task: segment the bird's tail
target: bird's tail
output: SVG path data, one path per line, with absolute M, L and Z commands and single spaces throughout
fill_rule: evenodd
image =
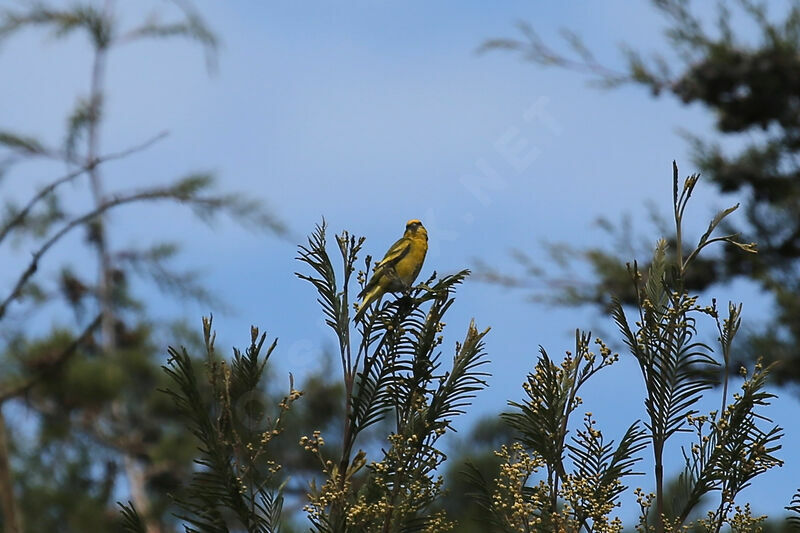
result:
M 382 289 L 378 284 L 374 288 L 365 294 L 360 304 L 358 305 L 356 313 L 354 317 L 354 322 L 359 322 L 368 308 L 375 300 L 379 299 L 382 294 Z

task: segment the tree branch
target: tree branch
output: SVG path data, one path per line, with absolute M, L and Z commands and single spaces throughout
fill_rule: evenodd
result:
M 87 168 L 80 168 L 55 180 L 43 188 L 35 195 L 31 199 L 19 212 L 0 229 L 0 244 L 14 228 L 19 227 L 23 224 L 25 219 L 36 204 L 54 191 L 57 187 L 74 179 L 87 171 Z
M 110 153 L 104 156 L 99 157 L 95 165 L 98 165 L 113 160 L 122 159 L 139 152 L 143 151 L 169 136 L 169 131 L 165 130 L 158 133 L 158 134 L 143 142 L 128 148 L 119 152 Z
M 91 211 L 70 221 L 51 237 L 34 253 L 28 266 L 18 279 L 11 292 L 0 304 L 0 320 L 4 316 L 10 303 L 19 297 L 26 283 L 37 270 L 39 261 L 44 254 L 66 234 L 76 227 L 85 224 L 110 209 L 120 205 L 146 200 L 152 200 L 172 198 L 181 201 L 187 201 L 192 199 L 179 185 L 171 188 L 146 190 L 141 192 L 124 196 L 116 196 L 107 200 Z M 198 199 L 198 203 L 207 203 L 214 204 L 210 200 Z
M 61 185 L 69 182 L 90 170 L 88 164 L 55 180 L 43 188 L 35 195 L 30 200 L 21 211 L 0 229 L 0 243 L 4 240 L 13 229 L 21 225 L 35 205 L 50 194 Z M 101 157 L 89 164 L 92 166 L 97 166 L 106 162 L 121 159 L 146 149 L 168 136 L 169 132 L 163 131 L 144 142 L 119 152 L 109 154 Z

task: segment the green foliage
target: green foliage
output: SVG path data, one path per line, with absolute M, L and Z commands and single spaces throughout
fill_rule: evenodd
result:
M 741 385 L 742 393 L 734 395 L 734 402 L 726 406 L 722 413 L 712 412 L 709 416 L 687 417 L 697 439 L 691 448 L 691 456 L 686 456 L 686 468 L 681 479 L 691 490 L 684 507 L 678 515 L 685 520 L 704 495 L 712 491 L 719 491 L 722 497 L 715 519 L 721 520 L 732 509 L 736 496 L 749 485 L 753 478 L 776 466 L 782 466 L 784 462 L 772 455 L 782 447 L 777 443 L 783 435 L 782 429 L 776 425 L 765 430 L 759 427 L 758 421 L 771 422 L 756 412 L 756 408 L 769 405 L 768 400 L 776 396 L 764 391 L 768 370 L 757 364 L 753 376 Z
M 423 284 L 407 288 L 400 298 L 386 302 L 359 323 L 361 340 L 355 348 L 351 343 L 349 293 L 356 260 L 364 241 L 345 232 L 335 238 L 343 264 L 341 286 L 327 250 L 326 227 L 324 221 L 300 249 L 299 260 L 312 268 L 314 275 L 297 274 L 315 287 L 327 323 L 336 333 L 344 377 L 346 414 L 341 457 L 336 460 L 323 454 L 324 439 L 318 431 L 300 443 L 319 458 L 325 477 L 322 487 L 312 484 L 307 511 L 316 531 L 438 531 L 448 527 L 442 513 L 425 513 L 442 495 L 442 478 L 435 472 L 446 457 L 435 444 L 451 427 L 452 418 L 462 413 L 476 392 L 486 386 L 481 367 L 487 363 L 483 349 L 483 338 L 489 330 L 479 332 L 472 323 L 463 342 L 457 345 L 449 370 L 444 371 L 439 349 L 444 315 L 453 303 L 452 291 L 468 274 L 467 270 L 437 280 L 435 273 Z M 394 426 L 381 460 L 369 463 L 363 449 L 351 456 L 366 429 L 389 418 Z M 371 262 L 368 257 L 365 264 L 368 270 Z M 363 287 L 367 280 L 360 274 Z M 366 465 L 367 473 L 360 473 Z
M 65 10 L 54 9 L 41 2 L 33 2 L 28 9 L 19 11 L 7 10 L 3 13 L 3 21 L 0 27 L 0 38 L 7 37 L 12 33 L 30 26 L 43 26 L 51 28 L 53 37 L 65 37 L 74 31 L 83 30 L 91 37 L 93 44 L 97 48 L 103 48 L 107 47 L 111 38 L 112 28 L 110 22 L 99 9 L 89 4 L 77 5 Z
M 632 468 L 640 458 L 635 455 L 645 447 L 645 433 L 638 421 L 631 425 L 615 447 L 613 441 L 606 442 L 590 412 L 586 414 L 582 428 L 568 441 L 570 415 L 583 403 L 578 390 L 597 372 L 612 365 L 618 358 L 599 338 L 595 342 L 599 347 L 600 357 L 590 350 L 590 335 L 576 332 L 576 345 L 574 354 L 568 351 L 563 361 L 557 365 L 542 348 L 534 370 L 522 386 L 527 397 L 524 403 L 509 401 L 513 411 L 503 414 L 504 419 L 515 431 L 518 442 L 497 452 L 502 461 L 499 475 L 491 484 L 474 465 L 469 465 L 466 474 L 477 491 L 478 501 L 486 510 L 490 526 L 500 531 L 555 530 L 585 527 L 612 527 L 607 515 L 618 503 L 619 495 L 627 488 L 622 482 L 624 477 L 637 474 Z M 544 479 L 532 487 L 527 484 L 543 466 Z
M 115 531 L 120 519 L 108 507 L 108 500 L 113 497 L 115 478 L 119 473 L 110 457 L 91 442 L 67 439 L 63 421 L 54 418 L 43 420 L 48 426 L 47 442 L 33 449 L 14 449 L 15 467 L 26 474 L 18 477 L 18 488 L 26 497 L 20 501 L 20 511 L 24 519 L 25 531 Z M 7 519 L 4 515 L 1 522 L 7 529 Z
M 667 254 L 667 240 L 658 240 L 646 277 L 635 262 L 627 267 L 633 288 L 635 321 L 631 323 L 623 303 L 614 299 L 610 313 L 630 354 L 638 361 L 646 391 L 644 401 L 647 420 L 643 427 L 635 420 L 616 447 L 606 442 L 590 411 L 569 441 L 570 416 L 582 402 L 577 392 L 584 383 L 619 358 L 598 339 L 600 359 L 589 350 L 590 335 L 577 333 L 575 354 L 568 352 L 560 365 L 551 360 L 544 348 L 524 385 L 525 402 L 508 402 L 514 410 L 502 416 L 516 432 L 517 442 L 497 452 L 502 462 L 492 483 L 476 468 L 468 468 L 467 475 L 478 491 L 478 503 L 485 509 L 490 531 L 622 531 L 622 522 L 610 516 L 626 488 L 622 479 L 631 475 L 642 450 L 651 447 L 654 458 L 654 492 L 634 491 L 642 512 L 637 531 L 677 531 L 684 527 L 717 532 L 726 524 L 736 531 L 754 531 L 766 517 L 752 516 L 749 505 L 737 505 L 738 494 L 756 477 L 783 463 L 776 456 L 784 431 L 760 413 L 774 395 L 765 391 L 768 369 L 757 363 L 753 374 L 728 404 L 727 391 L 729 376 L 724 372 L 720 411 L 698 416 L 697 403 L 713 384 L 706 367 L 719 365 L 712 348 L 701 341 L 701 320 L 714 320 L 724 366 L 730 365 L 733 342 L 740 325 L 741 305 L 728 304 L 728 317 L 720 321 L 715 299 L 711 305 L 698 305 L 698 297 L 689 293 L 684 281 L 702 250 L 714 242 L 726 242 L 746 252 L 755 252 L 755 245 L 738 243 L 735 235 L 713 236 L 715 230 L 738 205 L 717 214 L 694 248 L 685 253 L 680 244 L 672 257 Z M 673 436 L 690 428 L 697 440 L 685 454 L 686 467 L 673 487 L 664 486 L 664 455 Z M 676 242 L 682 243 L 683 215 L 698 178 L 692 174 L 680 186 L 674 166 L 673 197 Z M 712 492 L 720 497 L 703 518 L 692 521 L 690 517 Z
M 177 516 L 186 523 L 187 532 L 195 533 L 243 528 L 250 532 L 272 533 L 278 531 L 283 500 L 280 484 L 276 483 L 275 474 L 281 469 L 266 453 L 271 440 L 282 431 L 282 416 L 302 394 L 290 385 L 290 390 L 278 406 L 276 415 L 268 417 L 265 427 L 253 422 L 262 419 L 260 388 L 264 368 L 277 343 L 273 342 L 262 355 L 266 334 L 260 336 L 257 328 L 252 328 L 250 347 L 243 353 L 236 349 L 229 365 L 217 359 L 214 349 L 214 337 L 209 319 L 204 321 L 204 336 L 206 343 L 206 369 L 210 390 L 204 394 L 197 380 L 191 358 L 185 350 L 170 349 L 170 358 L 164 370 L 172 378 L 176 388 L 165 389 L 187 421 L 188 429 L 198 438 L 200 456 L 194 461 L 201 468 L 193 474 L 191 482 L 176 500 L 181 511 Z
M 790 505 L 784 508 L 789 511 L 793 514 L 786 519 L 792 526 L 796 528 L 800 528 L 800 488 L 793 497 Z
M 0 131 L 0 145 L 16 152 L 20 152 L 26 155 L 42 155 L 46 153 L 46 149 L 36 139 L 29 137 L 24 137 L 17 134 L 5 131 Z
M 491 480 L 497 476 L 501 462 L 494 451 L 513 439 L 513 432 L 505 422 L 498 417 L 489 415 L 474 424 L 468 431 L 459 432 L 457 441 L 448 447 L 448 459 L 445 464 L 444 479 L 447 493 L 440 503 L 441 508 L 450 516 L 458 519 L 453 531 L 460 533 L 468 533 L 484 531 L 487 506 L 481 504 L 483 494 L 474 490 L 475 482 L 474 477 Z
M 602 502 L 615 507 L 619 505 L 619 497 L 628 487 L 620 482 L 623 477 L 641 474 L 632 470 L 633 466 L 640 459 L 635 455 L 646 447 L 645 433 L 639 426 L 639 421 L 634 422 L 626 431 L 617 446 L 613 447 L 613 441 L 605 443 L 601 432 L 595 428 L 595 421 L 588 413 L 584 420 L 584 428 L 577 431 L 572 444 L 567 444 L 569 456 L 576 468 L 575 475 L 578 479 L 587 479 L 595 481 L 590 492 L 585 496 L 581 496 L 588 502 Z M 602 515 L 588 516 L 595 522 L 602 519 Z M 583 521 L 586 517 L 578 514 L 579 521 Z M 575 509 L 582 509 L 585 505 L 578 505 Z
M 353 359 L 350 338 L 349 282 L 363 241 L 344 233 L 336 238 L 343 262 L 342 288 L 337 285 L 337 275 L 326 248 L 326 228 L 323 222 L 300 249 L 299 261 L 311 266 L 316 275 L 297 274 L 316 288 L 325 318 L 339 340 L 345 390 L 342 446 L 329 455 L 320 429 L 300 438 L 300 445 L 317 458 L 322 469 L 321 487 L 313 477 L 308 488 L 306 511 L 313 530 L 322 532 L 369 531 L 447 531 L 452 525 L 442 511 L 433 508 L 443 497 L 443 479 L 437 470 L 446 458 L 437 441 L 452 428 L 452 418 L 463 413 L 476 393 L 486 386 L 484 335 L 471 323 L 463 342 L 456 344 L 451 363 L 445 366 L 440 349 L 445 312 L 453 305 L 453 290 L 469 274 L 465 271 L 438 279 L 434 273 L 425 283 L 405 289 L 400 297 L 386 302 L 359 324 L 361 337 Z M 188 351 L 170 349 L 170 358 L 164 369 L 174 384 L 166 390 L 200 445 L 191 482 L 176 494 L 177 516 L 191 533 L 243 530 L 251 532 L 276 532 L 282 525 L 283 491 L 289 479 L 279 480 L 281 447 L 272 444 L 284 427 L 290 407 L 303 393 L 293 388 L 278 404 L 277 413 L 262 425 L 264 369 L 276 343 L 264 349 L 265 338 L 253 327 L 250 346 L 243 354 L 236 349 L 229 364 L 216 356 L 211 320 L 204 320 L 206 386 L 201 382 Z M 367 429 L 388 421 L 392 428 L 378 459 L 370 462 L 363 448 L 354 454 L 357 444 L 369 445 Z M 131 504 L 122 507 L 123 523 L 133 532 L 143 525 Z
M 122 517 L 124 531 L 127 533 L 146 533 L 146 526 L 131 502 L 124 504 L 118 502 L 118 503 Z
M 546 467 L 549 506 L 546 513 L 556 513 L 559 494 L 559 482 L 565 483 L 570 481 L 564 461 L 567 453 L 575 466 L 574 477 L 580 479 L 594 479 L 594 489 L 598 494 L 602 492 L 608 502 L 614 503 L 617 497 L 625 488 L 619 481 L 623 477 L 633 473 L 630 469 L 634 462 L 631 455 L 641 449 L 642 432 L 637 421 L 630 427 L 615 450 L 612 443 L 604 443 L 602 434 L 595 429 L 590 414 L 585 420 L 585 428 L 577 432 L 570 444 L 567 439 L 570 416 L 582 403 L 578 390 L 597 372 L 613 364 L 618 358 L 599 338 L 595 341 L 600 351 L 600 360 L 590 349 L 590 334 L 576 332 L 575 354 L 568 352 L 562 364 L 555 364 L 542 347 L 534 372 L 522 386 L 528 399 L 523 403 L 508 402 L 515 410 L 502 416 L 517 433 L 526 450 L 541 457 Z M 585 509 L 575 500 L 578 522 L 585 520 Z

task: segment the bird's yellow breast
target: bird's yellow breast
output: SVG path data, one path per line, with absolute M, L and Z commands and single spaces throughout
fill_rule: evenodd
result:
M 412 284 L 418 275 L 421 269 L 428 249 L 427 234 L 423 230 L 407 236 L 411 243 L 409 251 L 395 266 L 395 272 L 404 285 L 408 286 Z

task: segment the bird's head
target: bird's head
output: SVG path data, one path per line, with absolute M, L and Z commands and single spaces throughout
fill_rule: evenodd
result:
M 423 236 L 427 241 L 427 231 L 420 220 L 416 219 L 412 219 L 407 222 L 406 227 L 405 234 L 408 236 Z

